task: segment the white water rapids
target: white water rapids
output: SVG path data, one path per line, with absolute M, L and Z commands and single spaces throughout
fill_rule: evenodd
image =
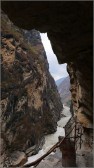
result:
M 38 154 L 28 157 L 28 160 L 25 164 L 25 165 L 34 161 L 40 157 L 48 151 L 54 144 L 58 142 L 58 136 L 65 136 L 65 132 L 63 127 L 64 127 L 70 118 L 71 116 L 71 114 L 69 108 L 70 107 L 64 106 L 64 108 L 62 112 L 62 114 L 63 114 L 67 117 L 62 117 L 57 123 L 57 131 L 55 133 L 51 134 L 45 136 L 45 143 L 42 148 L 38 153 Z M 51 154 L 53 154 L 52 152 Z M 31 167 L 33 167 L 32 165 Z

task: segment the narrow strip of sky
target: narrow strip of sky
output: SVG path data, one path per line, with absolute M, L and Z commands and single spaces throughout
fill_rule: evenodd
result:
M 39 34 L 41 35 L 42 42 L 44 46 L 46 53 L 49 65 L 49 70 L 51 74 L 55 80 L 55 81 L 61 78 L 69 76 L 68 75 L 68 74 L 66 70 L 66 64 L 59 64 L 57 60 L 56 56 L 53 52 L 50 41 L 49 40 L 47 36 L 47 33 L 43 33 Z

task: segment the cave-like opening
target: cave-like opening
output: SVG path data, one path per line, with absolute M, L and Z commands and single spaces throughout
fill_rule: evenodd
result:
M 49 70 L 51 74 L 54 79 L 57 86 L 58 91 L 60 95 L 62 104 L 67 105 L 69 108 L 71 104 L 71 98 L 70 89 L 69 91 L 70 87 L 70 82 L 69 75 L 67 71 L 67 65 L 66 63 L 62 64 L 59 64 L 56 56 L 53 51 L 50 40 L 48 38 L 47 33 L 40 33 L 41 38 L 46 54 L 49 65 Z
M 59 61 L 68 63 L 68 71 L 70 74 L 71 83 L 72 87 L 71 89 L 73 104 L 74 108 L 77 113 L 77 117 L 84 127 L 88 128 L 89 130 L 92 128 L 93 124 L 91 118 L 92 120 L 93 112 L 92 107 L 93 103 L 92 92 L 93 89 L 92 84 L 92 44 L 92 16 L 93 8 L 92 2 L 63 2 L 56 4 L 56 1 L 53 6 L 53 4 L 47 4 L 42 7 L 41 3 L 37 5 L 29 4 L 29 9 L 28 6 L 28 2 L 18 5 L 16 1 L 14 5 L 12 3 L 8 4 L 10 2 L 4 2 L 6 3 L 3 7 L 6 13 L 8 13 L 13 22 L 19 26 L 29 30 L 33 28 L 34 28 L 42 32 L 46 31 L 49 35 L 49 37 L 53 45 L 54 50 L 57 55 Z M 88 135 L 86 140 L 86 137 L 85 139 L 86 143 L 90 149 L 91 152 L 92 150 L 92 146 L 90 141 L 89 140 Z M 63 54 L 62 52 L 63 49 Z

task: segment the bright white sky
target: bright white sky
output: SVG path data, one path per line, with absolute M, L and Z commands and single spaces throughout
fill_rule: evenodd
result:
M 52 49 L 51 46 L 50 42 L 47 36 L 47 33 L 42 33 L 40 34 L 41 36 L 42 42 L 44 46 L 46 53 L 49 64 L 49 70 L 54 79 L 57 80 L 63 77 L 67 77 L 68 75 L 67 71 L 66 70 L 66 65 L 68 64 L 59 64 L 57 60 L 56 55 L 54 54 Z

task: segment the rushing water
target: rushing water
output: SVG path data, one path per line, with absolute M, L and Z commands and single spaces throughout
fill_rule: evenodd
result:
M 64 127 L 70 118 L 71 116 L 69 109 L 67 106 L 64 106 L 64 108 L 62 112 L 62 114 L 63 114 L 67 117 L 63 117 L 58 121 L 57 126 L 57 131 L 55 133 L 51 134 L 45 136 L 45 143 L 42 148 L 43 149 L 39 151 L 38 154 L 34 155 L 30 157 L 28 157 L 28 162 L 27 160 L 26 164 L 30 163 L 34 161 L 40 157 L 48 151 L 54 144 L 58 142 L 58 136 L 65 136 L 65 132 L 63 127 Z

